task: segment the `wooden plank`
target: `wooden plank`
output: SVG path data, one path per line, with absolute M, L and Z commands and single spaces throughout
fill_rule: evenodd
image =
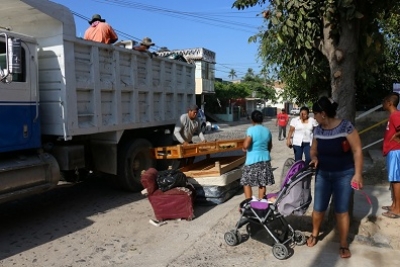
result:
M 151 149 L 151 154 L 153 158 L 158 159 L 175 159 L 191 157 L 196 156 L 205 155 L 230 151 L 241 150 L 243 146 L 244 139 L 233 139 L 231 140 L 218 140 L 210 142 L 193 144 L 186 145 L 184 146 L 180 145 L 163 147 L 159 147 Z
M 245 156 L 233 156 L 229 157 L 223 157 L 209 158 L 193 164 L 179 168 L 186 176 L 191 177 L 197 178 L 202 177 L 208 177 L 219 176 L 232 170 L 237 167 L 241 165 L 245 162 Z

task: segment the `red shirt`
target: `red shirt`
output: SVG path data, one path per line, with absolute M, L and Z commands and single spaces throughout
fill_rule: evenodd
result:
M 118 38 L 117 34 L 114 31 L 110 25 L 104 22 L 100 22 L 97 24 L 91 25 L 86 31 L 84 37 L 85 40 L 89 40 L 103 43 L 108 44 L 115 42 Z
M 383 149 L 383 155 L 385 156 L 391 151 L 396 150 L 400 150 L 400 143 L 397 142 L 393 140 L 391 142 L 390 140 L 396 132 L 400 131 L 400 111 L 396 111 L 390 114 L 386 129 L 384 134 Z
M 277 115 L 277 119 L 279 127 L 280 126 L 286 126 L 289 120 L 289 118 L 288 114 L 284 113 L 281 113 Z

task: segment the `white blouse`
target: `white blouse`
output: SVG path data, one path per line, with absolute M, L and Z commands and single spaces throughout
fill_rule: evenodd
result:
M 303 124 L 300 118 L 301 117 L 296 117 L 291 120 L 290 125 L 290 126 L 295 128 L 293 136 L 293 142 L 292 144 L 297 146 L 301 146 L 303 142 L 307 143 L 311 143 L 313 138 L 313 130 L 318 124 L 316 120 L 314 118 L 310 117 L 308 118 L 308 122 Z

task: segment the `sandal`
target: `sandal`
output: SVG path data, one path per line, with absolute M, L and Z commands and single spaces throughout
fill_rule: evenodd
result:
M 312 247 L 316 245 L 317 241 L 317 237 L 313 236 L 314 235 L 310 235 L 307 240 L 307 245 L 308 247 Z
M 392 210 L 391 209 L 391 206 L 382 206 L 382 209 L 388 211 Z
M 343 258 L 350 258 L 351 256 L 351 255 L 350 251 L 348 247 L 340 247 L 340 257 Z

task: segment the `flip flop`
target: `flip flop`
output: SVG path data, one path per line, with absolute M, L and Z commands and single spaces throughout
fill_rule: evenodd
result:
M 340 247 L 339 252 L 340 250 L 340 257 L 343 258 L 350 258 L 351 256 L 351 255 L 350 251 L 348 247 Z
M 396 214 L 390 211 L 389 211 L 382 213 L 382 216 L 386 216 L 384 217 L 395 219 L 400 218 L 400 214 Z
M 391 209 L 391 206 L 382 206 L 382 209 L 388 211 L 392 210 Z

